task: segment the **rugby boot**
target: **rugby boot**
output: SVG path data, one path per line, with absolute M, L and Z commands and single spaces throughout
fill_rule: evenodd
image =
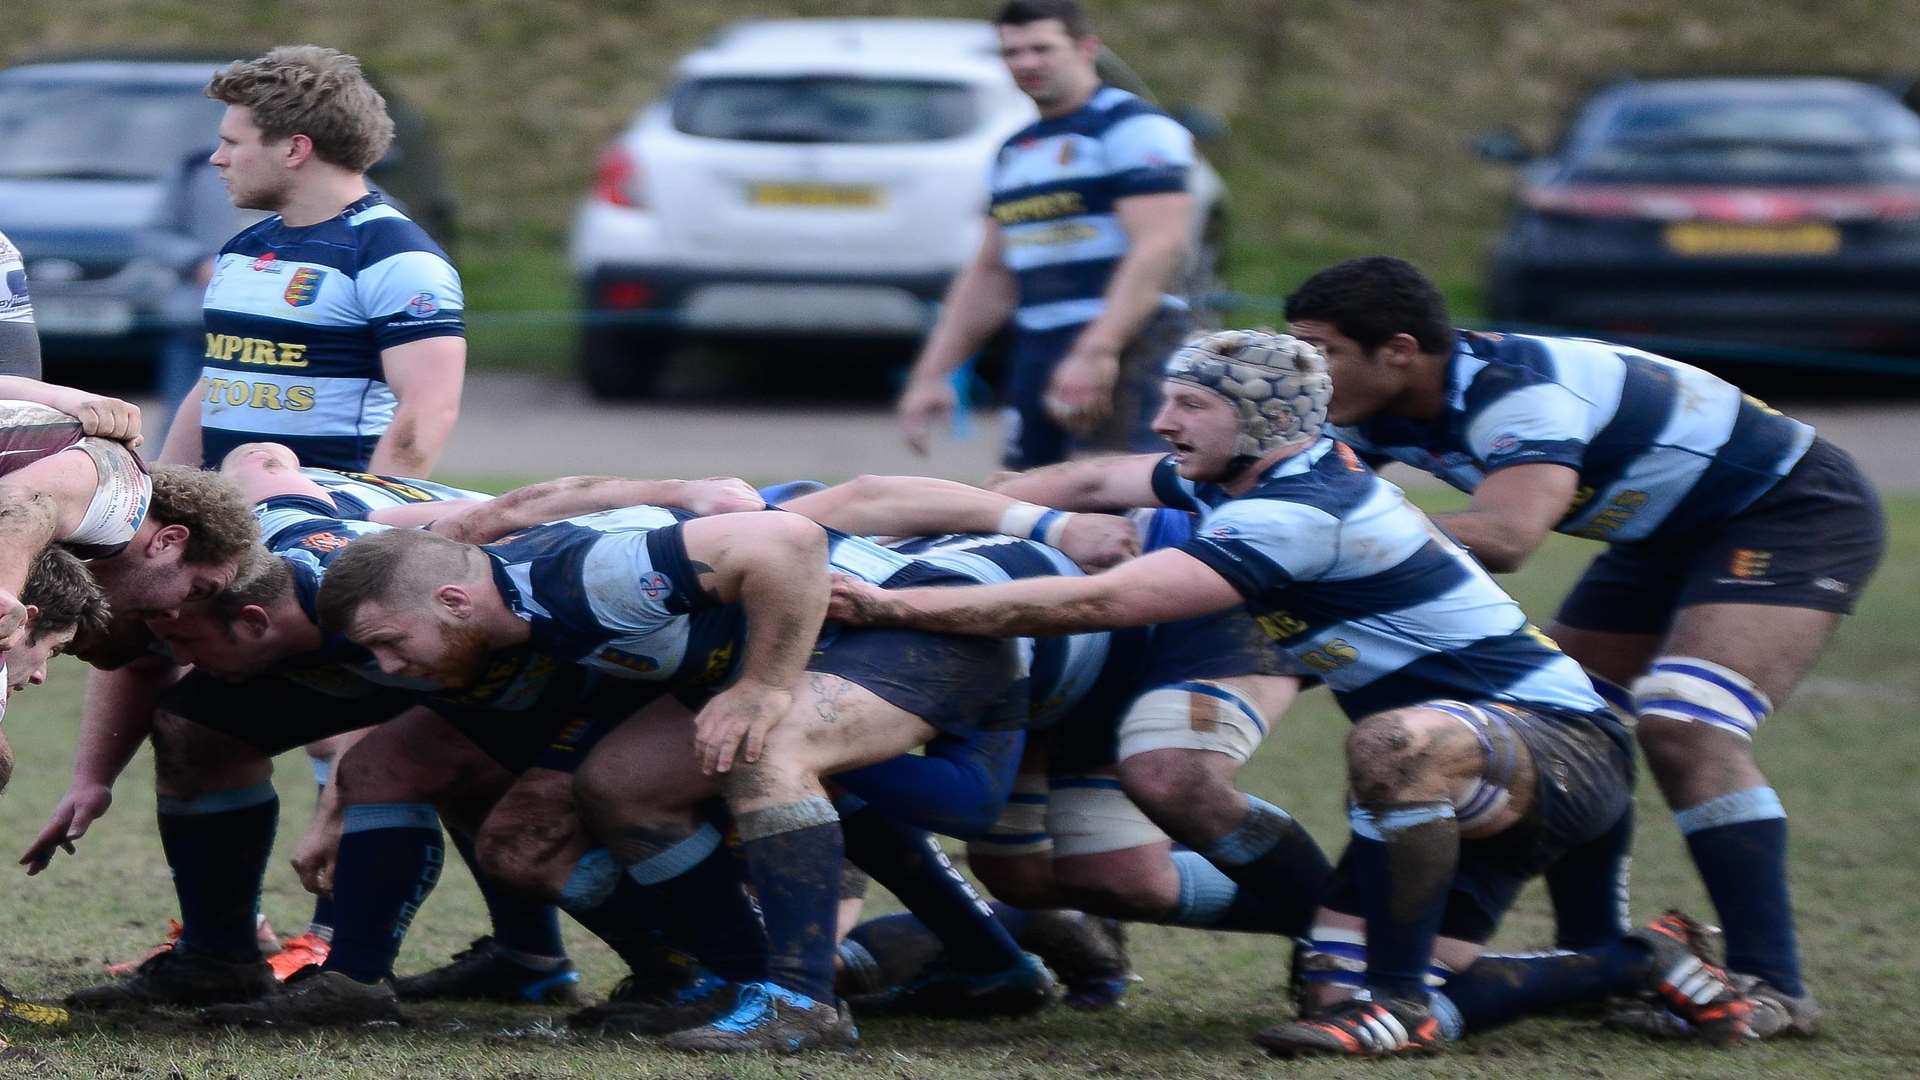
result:
M 858 1033 L 845 1006 L 818 1001 L 765 981 L 740 985 L 732 1010 L 705 1024 L 665 1036 L 660 1044 L 669 1049 L 692 1052 L 724 1053 L 753 1051 L 791 1053 L 812 1049 L 847 1050 L 857 1045 Z
M 341 972 L 309 967 L 295 973 L 272 994 L 252 1002 L 209 1006 L 199 1011 L 201 1023 L 243 1026 L 328 1027 L 405 1022 L 392 986 L 384 981 L 377 984 L 362 983 Z
M 39 1027 L 59 1027 L 68 1024 L 72 1016 L 66 1008 L 30 1001 L 17 995 L 3 985 L 0 985 L 0 1025 L 24 1024 Z
M 577 1011 L 567 1019 L 567 1026 L 576 1032 L 609 1036 L 666 1034 L 694 1028 L 714 1020 L 734 1008 L 739 986 L 702 970 L 682 986 L 664 993 L 644 976 L 630 976 L 618 984 L 606 1002 Z
M 179 920 L 169 919 L 169 931 L 167 937 L 137 960 L 110 962 L 105 965 L 105 971 L 109 976 L 119 977 L 131 974 L 152 957 L 173 949 L 184 932 Z M 276 956 L 282 949 L 281 941 L 262 913 L 256 916 L 256 942 L 263 956 Z M 284 978 L 278 971 L 276 967 L 276 978 Z
M 905 1015 L 949 1019 L 1009 1018 L 1030 1015 L 1052 1004 L 1060 994 L 1058 983 L 1037 956 L 1023 952 L 1019 961 L 1000 971 L 984 974 L 955 971 L 944 955 L 928 965 L 921 974 L 900 987 L 855 999 L 851 1004 L 860 1014 Z
M 71 1008 L 85 1010 L 107 1010 L 171 1006 L 190 1007 L 258 1000 L 272 993 L 276 986 L 271 969 L 264 960 L 229 961 L 176 946 L 148 957 L 132 974 L 113 981 L 73 992 L 64 1001 Z
M 267 958 L 276 980 L 283 982 L 304 967 L 323 964 L 330 952 L 330 943 L 313 932 L 307 932 L 287 940 L 278 952 Z
M 1754 1024 L 1755 1003 L 1735 987 L 1725 971 L 1701 955 L 1708 932 L 1698 923 L 1679 911 L 1670 911 L 1627 935 L 1649 947 L 1652 953 L 1648 988 L 1659 1004 L 1688 1025 L 1698 1039 L 1717 1044 L 1733 1044 L 1759 1037 Z
M 1043 910 L 1031 912 L 1017 943 L 1039 957 L 1058 977 L 1065 988 L 1064 1002 L 1074 1008 L 1091 1010 L 1120 1006 L 1126 991 L 1140 978 L 1133 973 L 1127 952 L 1125 926 L 1119 920 L 1097 917 L 1070 910 Z
M 1753 1006 L 1752 1024 L 1756 1038 L 1768 1039 L 1780 1036 L 1812 1037 L 1818 1034 L 1822 1017 L 1822 1010 L 1809 991 L 1798 997 L 1789 996 L 1758 977 L 1733 973 L 1731 979 L 1735 988 L 1748 997 Z
M 571 1005 L 577 1001 L 580 976 L 569 959 L 550 969 L 535 969 L 513 958 L 492 937 L 482 937 L 451 958 L 449 964 L 415 975 L 393 979 L 393 991 L 402 1000 L 454 1000 Z
M 1403 999 L 1369 1000 L 1355 998 L 1326 1008 L 1312 1015 L 1266 1029 L 1255 1036 L 1255 1041 L 1273 1054 L 1284 1057 L 1315 1055 L 1373 1057 L 1406 1054 L 1413 1055 L 1439 1053 L 1446 1042 L 1428 1005 Z

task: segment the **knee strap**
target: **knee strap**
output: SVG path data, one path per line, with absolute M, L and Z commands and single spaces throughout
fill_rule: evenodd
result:
M 1749 739 L 1772 710 L 1771 703 L 1752 681 L 1734 670 L 1702 659 L 1679 656 L 1666 656 L 1657 658 L 1647 673 L 1634 682 L 1632 689 L 1637 718 L 1656 716 L 1682 721 L 1706 723 Z
M 1517 737 L 1500 717 L 1477 706 L 1461 702 L 1434 702 L 1426 706 L 1457 719 L 1471 731 L 1482 748 L 1486 764 L 1482 773 L 1467 790 L 1454 792 L 1453 805 L 1457 823 L 1463 829 L 1490 818 L 1506 807 L 1510 799 L 1510 788 L 1517 765 Z M 1497 742 L 1493 737 L 1496 727 L 1504 734 Z

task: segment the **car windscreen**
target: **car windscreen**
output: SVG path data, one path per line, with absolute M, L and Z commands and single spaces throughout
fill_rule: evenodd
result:
M 967 134 L 978 124 L 978 108 L 973 90 L 964 84 L 921 80 L 841 77 L 716 77 L 691 80 L 679 87 L 671 102 L 674 129 L 689 135 L 720 139 L 790 143 L 895 143 L 943 140 Z
M 179 167 L 187 154 L 213 147 L 224 105 L 205 97 L 200 87 L 132 82 L 82 82 L 23 79 L 0 79 L 0 178 L 149 179 L 167 175 Z
M 1573 158 L 1570 179 L 1581 181 L 1674 184 L 1852 184 L 1920 181 L 1920 117 L 1892 102 L 1873 99 L 1721 99 L 1698 97 L 1683 99 L 1651 99 L 1631 102 L 1619 109 L 1598 139 Z

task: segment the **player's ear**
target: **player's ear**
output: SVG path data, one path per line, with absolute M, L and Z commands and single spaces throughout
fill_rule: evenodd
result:
M 1402 368 L 1410 366 L 1419 359 L 1422 351 L 1418 341 L 1411 335 L 1403 332 L 1393 335 L 1376 350 L 1376 357 L 1388 366 Z
M 473 598 L 466 588 L 459 585 L 450 584 L 439 587 L 433 594 L 435 601 L 456 619 L 467 619 L 473 614 Z
M 238 612 L 234 619 L 235 625 L 246 630 L 253 638 L 263 637 L 271 627 L 271 620 L 264 608 L 257 605 L 247 605 Z
M 156 530 L 149 541 L 148 548 L 149 555 L 157 555 L 171 548 L 184 548 L 190 536 L 190 529 L 182 524 L 167 524 Z

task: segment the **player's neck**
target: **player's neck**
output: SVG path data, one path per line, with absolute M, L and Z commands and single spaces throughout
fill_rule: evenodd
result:
M 1038 107 L 1042 119 L 1054 119 L 1074 113 L 1084 107 L 1098 90 L 1101 84 L 1097 75 L 1091 75 L 1072 91 L 1050 104 Z
M 278 211 L 284 224 L 293 227 L 305 227 L 326 221 L 338 215 L 348 206 L 370 193 L 363 174 L 332 170 L 306 179 L 305 183 L 295 185 Z
M 1251 491 L 1276 464 L 1306 450 L 1314 443 L 1308 442 L 1278 449 L 1262 457 L 1233 479 L 1221 485 L 1221 490 L 1232 497 L 1239 497 Z
M 496 588 L 489 583 L 489 587 L 472 589 L 473 612 L 476 628 L 480 630 L 489 646 L 495 650 L 526 644 L 531 637 L 531 624 L 512 610 Z
M 1414 419 L 1429 420 L 1441 416 L 1446 410 L 1449 398 L 1450 355 L 1422 353 L 1413 366 L 1407 385 L 1387 411 L 1393 414 Z

